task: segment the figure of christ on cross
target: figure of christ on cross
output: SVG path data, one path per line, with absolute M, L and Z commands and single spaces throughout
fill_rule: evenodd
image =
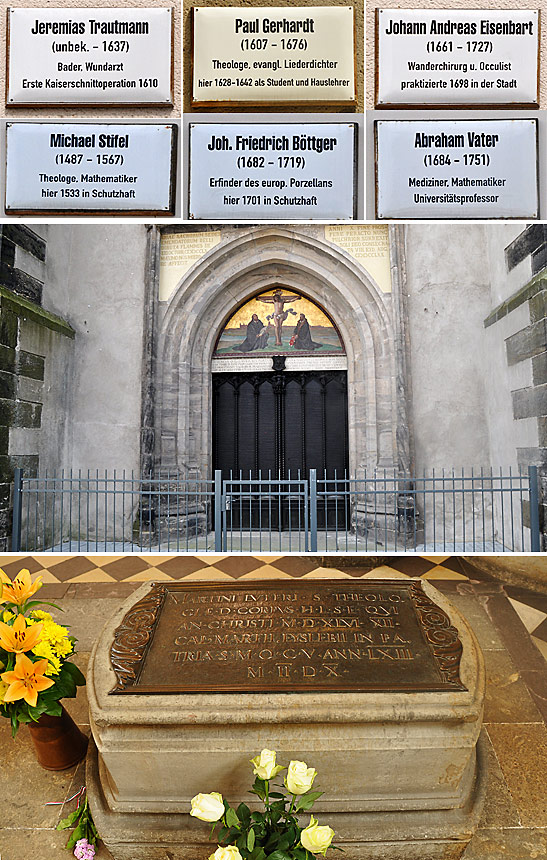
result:
M 266 303 L 273 304 L 275 312 L 266 319 L 273 319 L 275 330 L 275 346 L 282 346 L 282 327 L 283 323 L 287 318 L 290 313 L 295 314 L 296 312 L 291 309 L 285 310 L 284 305 L 301 299 L 302 297 L 298 295 L 284 295 L 280 289 L 276 289 L 272 296 L 259 296 L 256 300 Z

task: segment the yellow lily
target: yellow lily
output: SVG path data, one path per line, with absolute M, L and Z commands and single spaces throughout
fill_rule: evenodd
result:
M 0 621 L 0 647 L 6 651 L 19 654 L 23 652 L 32 650 L 40 640 L 43 624 L 35 624 L 27 626 L 26 618 L 22 615 L 18 615 L 12 627 Z
M 30 573 L 28 569 L 22 569 L 17 575 L 13 581 L 0 568 L 0 578 L 2 585 L 0 592 L 0 602 L 4 603 L 7 602 L 16 604 L 20 606 L 33 596 L 42 585 L 42 575 L 39 575 L 32 583 Z
M 3 673 L 0 677 L 9 686 L 4 695 L 4 704 L 23 699 L 31 706 L 36 707 L 38 694 L 52 686 L 56 682 L 43 676 L 49 662 L 45 659 L 34 663 L 22 652 L 16 655 L 15 670 Z

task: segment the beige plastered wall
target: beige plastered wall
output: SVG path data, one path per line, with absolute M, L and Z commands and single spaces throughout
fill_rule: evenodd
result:
M 272 7 L 288 6 L 287 8 L 321 6 L 354 6 L 355 54 L 355 68 L 357 101 L 355 106 L 348 107 L 340 106 L 318 106 L 307 104 L 290 108 L 290 112 L 301 113 L 319 112 L 340 113 L 348 112 L 364 113 L 364 0 L 312 0 L 298 0 L 292 3 L 285 0 L 232 0 L 198 0 L 183 0 L 183 74 L 184 112 L 192 112 L 191 102 L 192 66 L 192 34 L 191 13 L 192 7 L 221 7 L 230 6 L 243 8 Z M 238 106 L 237 112 L 264 113 L 283 111 L 283 107 L 269 107 L 265 106 L 255 107 Z M 217 112 L 232 112 L 233 108 L 222 106 L 211 109 Z M 206 110 L 200 107 L 200 112 Z
M 81 0 L 28 0 L 0 0 L 0 87 L 1 96 L 0 115 L 11 119 L 38 118 L 117 118 L 151 118 L 158 117 L 175 119 L 180 116 L 181 94 L 181 26 L 180 3 L 169 0 L 116 0 L 112 2 L 105 0 L 95 0 L 88 2 Z M 20 8 L 38 7 L 45 8 L 84 8 L 103 7 L 111 9 L 128 7 L 137 8 L 147 8 L 162 7 L 173 8 L 173 67 L 174 73 L 173 84 L 174 103 L 172 107 L 127 105 L 104 107 L 90 107 L 75 105 L 62 107 L 54 105 L 39 107 L 19 106 L 21 107 L 6 106 L 7 11 L 10 6 Z
M 426 0 L 383 0 L 376 2 L 368 0 L 366 10 L 366 110 L 374 109 L 376 56 L 375 41 L 375 8 L 384 9 L 425 9 L 429 11 L 440 9 L 460 10 L 464 9 L 523 10 L 540 10 L 540 88 L 540 109 L 547 108 L 547 81 L 543 70 L 547 53 L 547 3 L 542 0 L 452 0 L 448 2 L 444 0 L 436 0 L 432 4 Z

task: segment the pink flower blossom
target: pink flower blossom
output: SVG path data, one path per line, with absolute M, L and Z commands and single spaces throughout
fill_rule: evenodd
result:
M 76 844 L 73 852 L 75 857 L 79 860 L 93 860 L 95 853 L 95 849 L 93 845 L 89 843 L 87 839 L 83 838 L 85 839 L 78 840 Z

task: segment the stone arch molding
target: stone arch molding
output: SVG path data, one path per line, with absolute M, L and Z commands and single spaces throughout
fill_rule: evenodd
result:
M 300 291 L 324 307 L 338 327 L 346 348 L 348 367 L 348 395 L 349 459 L 351 471 L 379 466 L 389 468 L 397 464 L 396 437 L 395 349 L 390 295 L 383 294 L 375 282 L 357 262 L 335 245 L 287 227 L 255 227 L 209 251 L 181 280 L 159 322 L 156 417 L 156 465 L 162 469 L 196 469 L 203 475 L 209 474 L 212 455 L 212 404 L 211 359 L 217 335 L 235 307 L 257 292 L 279 285 Z

